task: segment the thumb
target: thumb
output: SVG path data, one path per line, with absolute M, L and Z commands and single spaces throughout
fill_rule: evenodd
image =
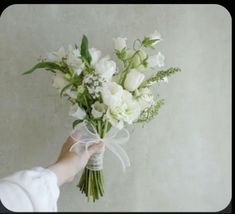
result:
M 98 143 L 91 145 L 88 149 L 89 154 L 91 155 L 97 152 L 103 148 L 104 144 L 105 143 L 102 142 Z

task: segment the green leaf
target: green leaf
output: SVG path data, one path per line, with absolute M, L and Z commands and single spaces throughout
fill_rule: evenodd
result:
M 92 59 L 88 49 L 88 40 L 86 36 L 84 34 L 83 36 L 81 46 L 81 55 L 83 59 L 87 61 L 88 64 L 90 64 L 91 60 Z
M 159 100 L 153 105 L 149 107 L 144 109 L 141 113 L 139 118 L 136 123 L 140 123 L 149 122 L 151 120 L 158 114 L 159 110 L 164 103 L 164 101 L 165 100 L 161 99 Z
M 157 41 L 160 39 L 150 39 L 149 37 L 145 37 L 143 41 L 142 40 L 142 44 L 145 48 L 150 47 Z
M 29 70 L 23 73 L 23 75 L 32 73 L 33 72 L 37 69 L 41 69 L 43 68 L 52 72 L 55 73 L 54 69 L 55 70 L 59 70 L 63 72 L 64 72 L 63 68 L 61 68 L 61 66 L 53 62 L 41 62 L 37 64 Z
M 62 97 L 64 91 L 68 88 L 74 84 L 70 83 L 66 85 L 60 92 L 60 97 Z
M 163 70 L 158 72 L 148 79 L 143 82 L 140 86 L 139 88 L 149 87 L 150 86 L 164 79 L 164 77 L 170 76 L 171 75 L 177 72 L 179 72 L 182 70 L 179 68 L 175 68 L 173 67 L 166 70 Z
M 76 126 L 77 125 L 82 122 L 84 121 L 82 120 L 78 120 L 80 119 L 76 120 L 72 123 L 73 130 Z

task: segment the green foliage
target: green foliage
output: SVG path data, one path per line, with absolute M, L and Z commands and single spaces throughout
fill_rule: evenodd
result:
M 73 121 L 72 125 L 73 129 L 77 126 L 75 125 L 77 125 L 82 122 L 84 121 L 82 120 L 78 120 L 80 119 Z
M 61 98 L 65 90 L 69 88 L 71 85 L 72 87 L 72 83 L 70 83 L 66 85 L 60 92 L 60 96 Z
M 175 68 L 173 67 L 166 70 L 163 70 L 156 73 L 151 77 L 143 82 L 140 87 L 141 88 L 148 87 L 154 84 L 155 83 L 160 81 L 164 79 L 164 77 L 170 76 L 171 75 L 177 72 L 179 72 L 182 70 L 179 68 Z
M 118 59 L 122 60 L 120 61 L 125 61 L 126 57 L 126 48 L 124 48 L 120 51 L 121 50 L 115 50 L 115 53 Z
M 141 123 L 148 122 L 151 120 L 158 114 L 159 110 L 164 103 L 164 101 L 165 100 L 161 99 L 157 101 L 155 101 L 157 102 L 153 105 L 149 107 L 144 109 L 141 113 L 139 119 L 138 118 L 137 123 Z
M 88 64 L 89 65 L 90 65 L 91 59 L 92 59 L 88 49 L 88 40 L 86 36 L 84 34 L 83 36 L 81 45 L 81 49 L 80 52 L 81 50 L 81 55 L 84 61 L 85 60 Z
M 37 64 L 29 70 L 23 73 L 23 75 L 32 73 L 37 69 L 41 69 L 43 68 L 52 72 L 55 73 L 54 69 L 55 70 L 59 70 L 63 72 L 64 72 L 64 69 L 59 65 L 53 62 L 41 62 Z

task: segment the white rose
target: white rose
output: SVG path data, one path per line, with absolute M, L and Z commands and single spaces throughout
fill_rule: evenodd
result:
M 71 106 L 70 110 L 69 115 L 77 119 L 82 119 L 80 120 L 84 119 L 85 115 L 86 117 L 86 112 L 77 105 L 79 104 L 73 104 L 75 105 Z
M 153 95 L 150 89 L 148 88 L 142 88 L 140 89 L 135 91 L 135 95 L 139 105 L 141 109 L 142 110 L 143 110 L 148 107 L 149 107 L 154 104 Z
M 115 105 L 120 102 L 123 91 L 123 88 L 121 86 L 114 82 L 106 82 L 103 87 L 101 92 L 103 101 L 103 103 L 107 105 L 107 106 L 111 106 Z
M 151 56 L 147 59 L 148 67 L 153 68 L 157 66 L 159 67 L 163 67 L 164 65 L 165 56 L 160 52 L 156 55 Z
M 54 77 L 52 86 L 56 88 L 57 89 L 61 90 L 62 89 L 67 85 L 70 83 L 64 78 L 64 74 L 63 73 L 58 71 L 57 73 L 56 71 L 55 77 Z
M 144 74 L 143 74 L 135 69 L 131 69 L 129 73 L 127 74 L 124 84 L 124 86 L 127 90 L 132 91 L 136 90 L 140 85 L 143 81 L 145 77 Z
M 98 118 L 102 117 L 106 110 L 106 108 L 105 104 L 101 103 L 97 101 L 92 105 L 92 110 L 91 112 L 94 118 Z
M 151 45 L 154 46 L 155 45 L 162 40 L 161 34 L 156 30 L 148 37 L 152 40 L 158 39 L 156 40 L 158 41 L 156 41 Z
M 101 51 L 96 49 L 97 48 L 90 48 L 89 51 L 90 54 L 92 59 L 91 61 L 91 65 L 95 65 L 97 63 L 101 56 Z
M 99 61 L 98 62 L 95 66 L 95 72 L 105 79 L 105 80 L 110 81 L 113 75 L 116 71 L 116 63 L 113 61 L 108 58 L 110 57 L 105 57 L 103 58 Z
M 127 46 L 126 42 L 127 38 L 117 37 L 119 38 L 114 39 L 114 45 L 115 49 L 121 51 L 122 49 L 127 47 Z

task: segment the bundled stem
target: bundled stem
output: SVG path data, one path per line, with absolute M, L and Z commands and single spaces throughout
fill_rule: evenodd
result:
M 92 201 L 94 202 L 104 195 L 104 179 L 103 170 L 93 170 L 86 168 L 83 171 L 82 175 L 79 182 L 77 186 L 80 190 L 81 192 L 85 194 L 89 202 L 90 199 L 94 200 Z M 99 134 L 101 137 L 102 138 L 105 136 L 108 131 L 108 122 L 105 122 L 102 127 L 100 120 L 97 127 L 97 130 Z

